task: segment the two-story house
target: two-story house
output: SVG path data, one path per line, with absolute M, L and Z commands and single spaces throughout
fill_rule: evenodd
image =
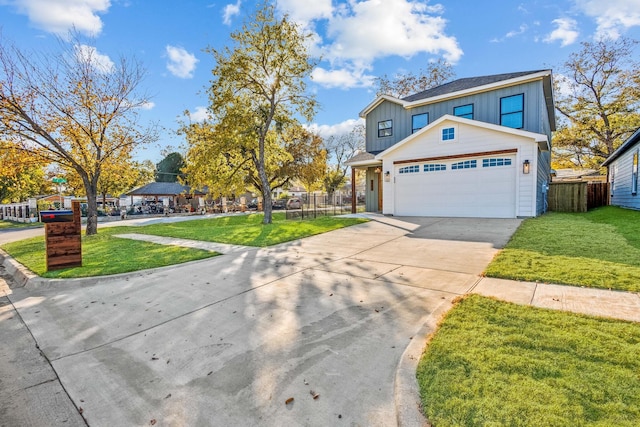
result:
M 533 217 L 546 210 L 546 193 L 550 179 L 550 158 L 551 132 L 555 130 L 555 121 L 551 69 L 459 79 L 401 99 L 383 95 L 371 102 L 359 115 L 366 120 L 366 153 L 358 154 L 347 163 L 352 167 L 352 183 L 355 183 L 355 169 L 366 169 L 366 211 L 399 216 L 493 217 L 498 218 Z

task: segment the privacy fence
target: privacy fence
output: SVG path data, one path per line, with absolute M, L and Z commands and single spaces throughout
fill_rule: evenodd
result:
M 590 209 L 609 204 L 609 187 L 608 183 L 566 182 L 560 182 L 556 183 L 551 183 L 548 194 L 548 207 L 549 211 L 564 212 L 586 212 Z

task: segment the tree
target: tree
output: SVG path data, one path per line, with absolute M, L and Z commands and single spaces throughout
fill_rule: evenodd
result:
M 0 38 L 0 136 L 15 144 L 20 150 L 59 165 L 64 169 L 75 171 L 82 181 L 88 199 L 86 235 L 97 234 L 97 201 L 98 187 L 103 170 L 110 164 L 116 164 L 119 158 L 129 156 L 135 147 L 151 142 L 157 138 L 155 128 L 140 129 L 137 111 L 148 103 L 148 97 L 138 92 L 145 72 L 137 62 L 121 58 L 118 63 L 109 62 L 92 47 L 83 43 L 74 34 L 68 43 L 60 39 L 61 52 L 56 53 L 24 52 Z
M 184 125 L 180 131 L 185 134 L 189 146 L 184 171 L 187 179 L 192 186 L 201 188 L 207 186 L 211 194 L 239 194 L 249 189 L 264 194 L 289 184 L 293 179 L 302 179 L 312 177 L 317 181 L 324 172 L 326 157 L 321 138 L 300 126 L 287 128 L 281 132 L 270 131 L 265 142 L 266 149 L 270 155 L 265 165 L 268 187 L 264 188 L 257 170 L 251 159 L 247 157 L 242 147 L 239 148 L 227 143 L 228 134 L 215 125 L 207 122 Z
M 296 129 L 299 125 L 297 117 L 310 121 L 315 114 L 316 102 L 314 96 L 306 93 L 306 80 L 315 65 L 306 49 L 311 35 L 302 33 L 299 27 L 285 16 L 276 19 L 274 7 L 266 2 L 240 30 L 229 35 L 234 43 L 232 48 L 227 47 L 222 50 L 207 49 L 214 57 L 216 65 L 212 72 L 214 79 L 208 91 L 210 103 L 209 109 L 214 119 L 215 138 L 211 140 L 211 144 L 218 144 L 217 156 L 211 160 L 216 164 L 222 162 L 239 168 L 247 164 L 252 166 L 258 179 L 257 183 L 263 198 L 265 224 L 272 223 L 272 200 L 271 189 L 273 185 L 268 174 L 268 168 L 282 156 L 286 138 L 281 137 L 289 129 Z
M 330 196 L 339 188 L 345 184 L 349 167 L 345 163 L 358 153 L 365 150 L 365 127 L 361 124 L 357 124 L 349 133 L 341 135 L 337 137 L 333 136 L 328 139 L 325 144 L 326 149 L 331 159 L 334 163 L 328 169 L 324 179 L 324 183 L 325 189 Z
M 415 94 L 440 85 L 449 81 L 455 76 L 452 66 L 444 60 L 440 59 L 438 61 L 432 62 L 427 66 L 426 70 L 421 70 L 417 75 L 410 72 L 397 74 L 392 80 L 386 74 L 375 79 L 376 92 L 376 96 L 385 95 L 389 95 L 398 98 L 403 98 L 410 95 Z
M 582 167 L 599 168 L 602 162 L 614 152 L 640 125 L 640 72 L 639 63 L 635 61 L 634 48 L 637 42 L 626 38 L 614 40 L 604 39 L 592 42 L 583 42 L 581 50 L 571 54 L 565 63 L 560 75 L 555 77 L 556 93 L 556 109 L 560 115 L 560 124 L 554 136 L 554 164 L 558 167 Z
M 36 157 L 30 156 L 9 143 L 5 142 L 0 142 L 0 203 L 8 203 L 24 201 L 28 198 L 40 194 L 45 194 L 50 190 L 50 186 L 45 177 L 45 171 L 46 163 Z
M 156 166 L 155 182 L 178 182 L 179 178 L 183 177 L 182 169 L 186 166 L 183 156 L 180 153 L 174 152 L 165 156 Z

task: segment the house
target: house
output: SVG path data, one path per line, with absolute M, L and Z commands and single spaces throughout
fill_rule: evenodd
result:
M 131 203 L 133 206 L 133 196 L 142 197 L 142 204 L 141 209 L 146 205 L 152 208 L 152 211 L 160 210 L 158 205 L 161 203 L 163 206 L 175 209 L 181 209 L 196 210 L 204 204 L 203 198 L 206 194 L 188 186 L 175 182 L 153 182 L 125 193 L 131 197 Z
M 640 128 L 604 161 L 602 165 L 607 167 L 607 179 L 610 189 L 610 204 L 630 208 L 640 209 L 640 197 L 638 194 L 638 181 L 640 142 Z
M 500 218 L 535 217 L 546 210 L 546 193 L 550 179 L 550 158 L 551 132 L 555 130 L 555 121 L 551 70 L 538 70 L 459 79 L 401 99 L 385 95 L 379 96 L 360 113 L 366 124 L 366 151 L 348 160 L 354 176 L 356 169 L 366 169 L 366 210 L 390 215 L 407 216 L 496 217 Z

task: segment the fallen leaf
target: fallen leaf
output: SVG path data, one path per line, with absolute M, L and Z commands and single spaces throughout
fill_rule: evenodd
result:
M 78 410 L 81 415 L 83 412 L 83 408 L 82 407 L 78 407 Z
M 333 296 L 333 293 L 332 293 L 328 296 Z
M 170 392 L 165 398 L 166 399 L 171 397 L 172 396 Z
M 151 358 L 151 360 L 159 360 L 159 358 L 154 356 L 154 357 Z
M 294 400 L 294 398 L 293 397 L 289 397 L 289 398 L 285 400 L 285 404 L 287 405 L 292 403 Z
M 313 399 L 317 399 L 319 396 L 319 394 L 312 390 L 310 390 L 310 394 L 312 395 Z
M 150 421 L 150 425 L 155 425 L 157 421 L 155 420 L 157 419 L 151 419 Z

